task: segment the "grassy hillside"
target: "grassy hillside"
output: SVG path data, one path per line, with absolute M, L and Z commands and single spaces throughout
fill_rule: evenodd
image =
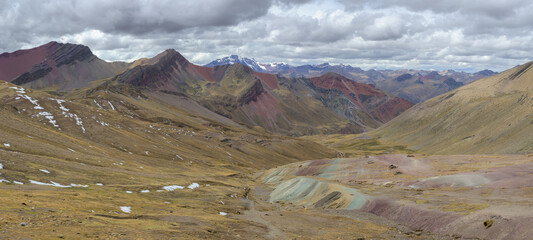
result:
M 528 153 L 533 151 L 533 71 L 531 67 L 533 63 L 527 63 L 490 77 L 482 79 L 417 105 L 370 134 L 384 142 L 396 144 L 405 144 L 412 149 L 428 153 L 452 154 L 457 153 L 465 154 L 470 153 Z
M 22 88 L 5 82 L 0 84 L 0 198 L 2 202 L 0 230 L 4 238 L 108 238 L 157 238 L 161 239 L 182 238 L 229 238 L 238 235 L 249 238 L 264 234 L 264 229 L 251 221 L 226 217 L 219 212 L 234 214 L 244 211 L 243 199 L 249 186 L 253 184 L 251 175 L 256 171 L 300 160 L 334 157 L 336 152 L 313 142 L 286 137 L 273 136 L 267 133 L 245 128 L 225 119 L 211 116 L 206 109 L 194 108 L 183 99 L 179 105 L 162 104 L 160 100 L 147 95 L 134 98 L 108 90 L 71 93 L 65 101 L 46 93 Z M 219 229 L 232 229 L 221 233 Z

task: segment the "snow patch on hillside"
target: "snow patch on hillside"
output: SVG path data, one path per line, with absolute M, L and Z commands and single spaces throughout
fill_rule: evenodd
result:
M 131 213 L 131 207 L 129 206 L 120 206 L 120 210 L 126 213 Z
M 199 184 L 197 183 L 192 183 L 186 188 L 193 189 L 200 187 L 199 186 Z

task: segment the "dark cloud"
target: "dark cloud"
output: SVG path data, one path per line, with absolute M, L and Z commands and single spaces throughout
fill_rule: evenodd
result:
M 116 0 L 110 1 L 104 0 L 84 1 L 80 0 L 76 1 L 48 0 L 41 1 L 37 4 L 33 1 L 7 1 L 2 1 L 3 13 L 9 12 L 11 24 L 16 23 L 16 28 L 46 33 L 73 33 L 87 28 L 101 30 L 105 32 L 117 32 L 134 34 L 156 32 L 176 32 L 186 28 L 216 26 L 227 26 L 234 25 L 240 22 L 260 17 L 266 14 L 271 5 L 271 1 L 266 0 L 221 0 L 181 1 L 164 0 L 152 1 L 130 0 Z
M 531 1 L 527 0 L 508 0 L 504 1 L 498 0 L 471 0 L 467 1 L 461 0 L 437 0 L 429 2 L 426 0 L 376 0 L 372 1 L 362 0 L 338 0 L 349 9 L 362 9 L 367 8 L 380 9 L 384 9 L 401 7 L 415 11 L 431 11 L 435 13 L 446 13 L 459 12 L 471 15 L 483 15 L 495 18 L 502 18 L 511 17 L 519 10 L 531 5 Z
M 193 61 L 201 64 L 229 54 L 239 54 L 266 62 L 288 62 L 294 64 L 330 62 L 341 63 L 370 68 L 448 68 L 481 70 L 487 68 L 502 70 L 528 60 L 533 54 L 530 44 L 533 39 L 533 15 L 529 11 L 533 6 L 533 2 L 522 0 L 438 0 L 434 1 L 418 0 L 261 0 L 112 0 L 70 0 L 16 1 L 0 0 L 0 30 L 0 52 L 35 46 L 54 40 L 84 44 L 90 46 L 97 55 L 106 60 L 131 60 L 136 58 L 153 56 L 167 48 L 175 48 Z

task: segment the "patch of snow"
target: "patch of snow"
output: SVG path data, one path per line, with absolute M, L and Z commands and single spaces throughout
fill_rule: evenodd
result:
M 86 130 L 85 129 L 83 125 L 83 123 L 81 119 L 82 118 L 80 118 L 75 114 L 73 114 L 74 118 L 75 118 L 76 122 L 77 125 L 81 126 L 82 131 L 84 134 Z
M 139 192 L 144 193 L 148 193 L 151 191 L 149 190 L 142 190 Z
M 177 157 L 182 160 L 184 160 L 182 157 L 177 154 L 176 153 L 176 157 Z
M 95 120 L 95 121 L 103 126 L 109 127 L 110 125 L 109 124 L 104 122 L 105 121 L 101 121 Z
M 39 169 L 40 171 L 48 174 L 49 173 L 51 173 L 47 170 L 43 169 Z
M 76 151 L 70 148 L 67 148 L 69 151 L 76 152 Z
M 80 187 L 87 188 L 88 186 L 89 185 L 75 184 L 71 183 L 70 185 L 74 187 Z
M 14 89 L 17 93 L 21 94 L 25 94 L 26 93 L 24 88 L 22 87 L 9 87 L 10 89 Z
M 149 155 L 149 151 L 145 151 L 145 154 L 148 155 Z
M 113 105 L 109 100 L 108 102 L 113 111 L 115 111 L 115 107 Z
M 183 186 L 175 185 L 171 185 L 167 186 L 164 186 L 161 188 L 167 191 L 173 191 L 177 189 L 181 189 L 185 188 Z
M 60 108 L 59 106 L 60 110 L 67 112 L 69 111 L 69 109 L 60 104 Z
M 64 100 L 52 98 L 49 99 L 52 100 L 53 100 L 57 102 L 59 106 L 59 109 L 65 112 L 69 112 L 69 109 L 63 106 L 62 103 L 67 102 Z M 63 114 L 65 114 L 64 112 Z
M 17 181 L 13 181 L 13 183 L 21 185 L 25 184 L 24 183 Z
M 30 181 L 29 179 L 30 183 L 38 185 L 42 185 L 58 187 L 68 188 L 72 186 L 65 185 L 62 185 L 58 183 L 51 181 L 49 182 L 51 183 L 45 183 L 37 181 L 31 180 Z
M 131 207 L 129 206 L 122 206 L 121 205 L 120 210 L 126 213 L 131 213 Z
M 82 131 L 84 134 L 86 130 L 85 129 L 83 125 L 83 123 L 80 117 L 77 116 L 77 114 L 75 114 L 68 112 L 63 111 L 62 114 L 65 116 L 63 117 L 74 119 L 76 121 L 76 125 L 81 126 Z
M 34 106 L 35 104 L 34 109 L 45 109 L 42 107 L 38 104 L 38 100 L 36 99 L 34 99 L 27 95 L 19 94 L 18 95 L 18 96 L 25 99 L 29 101 L 30 101 Z
M 93 102 L 97 105 L 99 109 L 102 109 L 101 105 L 95 100 L 93 98 Z
M 103 186 L 103 184 L 101 183 L 96 183 L 95 185 L 99 186 Z
M 54 117 L 51 113 L 45 111 L 41 112 L 40 112 L 34 116 L 40 117 L 38 116 L 44 116 L 47 120 L 48 118 L 49 123 L 53 125 L 54 127 L 58 128 L 59 126 L 54 118 Z
M 3 182 L 10 183 L 10 181 L 9 180 L 1 179 L 0 178 L 0 183 Z
M 0 169 L 3 169 L 3 165 L 4 164 L 0 163 Z
M 199 186 L 199 184 L 197 183 L 192 183 L 186 188 L 193 189 L 200 187 Z
M 2 144 L 6 147 L 10 147 L 12 146 L 8 143 L 7 143 Z
M 131 191 L 125 191 L 126 193 L 131 194 L 133 192 Z
M 225 212 L 219 212 L 220 215 L 225 216 L 228 214 Z

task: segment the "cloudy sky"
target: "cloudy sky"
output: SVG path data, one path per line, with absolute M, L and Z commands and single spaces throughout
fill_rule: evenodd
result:
M 533 52 L 531 45 L 533 38 L 533 1 L 523 0 L 328 0 L 321 1 L 303 0 L 193 0 L 46 0 L 32 1 L 0 0 L 0 52 L 9 52 L 22 48 L 30 48 L 52 41 L 77 43 L 89 46 L 98 57 L 107 60 L 131 60 L 143 57 L 151 57 L 168 48 L 174 48 L 194 63 L 205 64 L 214 59 L 233 54 L 254 58 L 261 62 L 284 62 L 296 65 L 327 62 L 348 64 L 366 69 L 372 68 L 385 69 L 402 68 L 425 69 L 451 69 L 471 71 L 486 69 L 500 71 L 532 60 Z

